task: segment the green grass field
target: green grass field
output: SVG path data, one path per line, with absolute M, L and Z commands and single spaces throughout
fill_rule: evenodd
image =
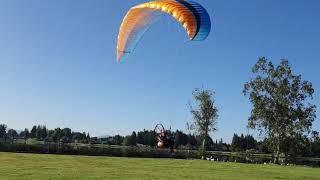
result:
M 320 179 L 320 169 L 318 168 L 280 166 L 274 165 L 257 165 L 251 164 L 229 163 L 213 162 L 197 160 L 151 159 L 127 158 L 99 157 L 76 156 L 58 155 L 21 154 L 9 153 L 0 153 L 0 179 L 247 179 L 251 179 L 255 180 L 260 179 L 301 179 L 305 180 L 312 179 Z

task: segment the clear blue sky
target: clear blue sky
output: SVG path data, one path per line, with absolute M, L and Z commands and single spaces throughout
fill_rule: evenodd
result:
M 280 58 L 288 58 L 296 73 L 302 74 L 304 79 L 311 80 L 316 90 L 313 102 L 320 108 L 320 70 L 320 22 L 320 2 L 316 0 L 301 1 L 295 0 L 246 1 L 232 0 L 227 1 L 213 0 L 198 0 L 209 12 L 213 22 L 213 31 L 205 42 L 188 42 L 186 34 L 176 21 L 166 16 L 147 33 L 127 62 L 123 64 L 116 64 L 116 43 L 118 30 L 123 17 L 129 8 L 144 1 L 140 0 L 20 0 L 0 0 L 0 122 L 16 129 L 29 128 L 34 124 L 43 124 L 50 128 L 67 126 L 79 131 L 89 131 L 92 135 L 115 134 L 126 134 L 134 130 L 151 129 L 160 122 L 175 129 L 185 130 L 185 124 L 192 119 L 187 104 L 192 98 L 191 91 L 197 87 L 204 87 L 216 91 L 215 97 L 220 116 L 218 126 L 219 131 L 212 135 L 215 139 L 222 137 L 229 141 L 234 133 L 246 133 L 246 124 L 250 111 L 250 104 L 242 93 L 243 84 L 251 77 L 250 69 L 260 56 L 265 56 L 278 63 Z M 320 123 L 318 118 L 314 124 L 314 129 L 320 130 Z

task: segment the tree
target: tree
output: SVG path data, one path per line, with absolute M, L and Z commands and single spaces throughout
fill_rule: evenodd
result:
M 48 134 L 46 126 L 42 126 L 41 129 L 41 139 L 45 139 L 46 138 Z
M 25 140 L 29 138 L 30 136 L 29 130 L 26 128 L 25 127 L 24 131 L 21 131 L 19 136 L 22 138 L 26 139 Z
M 290 155 L 291 157 L 304 156 L 304 157 L 309 156 L 311 148 L 309 144 L 309 140 L 306 135 L 302 136 L 297 134 L 298 135 L 294 136 L 287 137 L 286 141 L 284 143 L 284 151 L 285 153 Z
M 241 141 L 240 147 L 241 151 L 247 150 L 246 149 L 247 145 L 246 140 L 243 134 L 241 134 L 240 139 L 240 143 Z
M 134 134 L 136 134 L 136 142 L 137 144 L 141 144 L 150 146 L 154 146 L 155 143 L 154 138 L 155 136 L 154 131 L 144 129 L 143 131 L 139 131 L 139 132 Z M 171 133 L 167 132 L 165 133 L 169 134 Z
M 130 141 L 131 136 L 129 135 L 127 136 L 125 136 L 123 141 L 123 145 L 126 146 L 131 146 Z
M 247 135 L 246 137 L 245 135 L 246 149 L 246 150 L 255 149 L 257 148 L 257 142 L 252 135 Z
M 320 139 L 320 133 L 316 131 L 312 131 L 311 135 L 312 135 L 311 139 L 312 137 L 312 141 L 316 141 Z
M 190 147 L 195 147 L 197 144 L 197 140 L 195 136 L 190 134 L 187 136 L 187 145 L 192 146 Z
M 136 144 L 136 137 L 137 137 L 135 132 L 132 133 L 132 134 L 125 137 L 124 136 L 123 143 L 125 146 L 136 146 L 137 142 Z
M 77 143 L 81 142 L 82 136 L 83 135 L 79 132 L 72 132 L 72 141 Z
M 0 138 L 5 138 L 6 137 L 6 133 L 7 127 L 5 124 L 0 124 Z
M 312 132 L 311 147 L 312 155 L 316 157 L 320 157 L 320 135 L 319 135 L 320 133 L 316 131 L 314 131 Z
M 0 124 L 0 144 L 3 140 L 4 143 L 6 141 L 7 133 L 6 134 L 7 126 L 4 124 Z
M 53 142 L 53 136 L 55 132 L 55 130 L 48 130 L 47 134 L 47 138 L 50 138 Z
M 174 145 L 176 150 L 182 143 L 181 144 L 181 139 L 182 133 L 181 132 L 177 130 L 175 134 L 175 139 L 174 140 L 175 144 Z
M 266 154 L 270 154 L 272 151 L 272 149 L 270 148 L 268 139 L 265 139 L 262 141 L 257 142 L 257 150 L 262 153 Z
M 36 129 L 36 137 L 39 141 L 40 140 L 42 139 L 41 136 L 41 134 L 42 128 L 39 124 Z
M 57 128 L 53 131 L 52 136 L 52 140 L 55 142 L 59 142 L 61 137 L 62 137 L 61 129 L 59 128 Z
M 144 144 L 143 132 L 139 131 L 137 134 L 136 142 L 139 144 Z
M 191 129 L 197 130 L 196 131 L 196 133 L 201 137 L 201 141 L 202 145 L 201 144 L 200 152 L 202 156 L 205 154 L 207 142 L 207 138 L 210 132 L 213 132 L 217 130 L 216 128 L 218 115 L 218 110 L 215 106 L 213 98 L 213 92 L 209 90 L 201 90 L 197 89 L 193 91 L 194 100 L 197 107 L 195 109 L 190 103 L 190 109 L 191 113 L 193 116 L 194 121 L 191 125 Z
M 135 131 L 134 130 L 130 137 L 130 145 L 132 146 L 136 146 L 137 142 L 136 143 L 137 136 Z
M 245 96 L 248 96 L 253 106 L 248 122 L 249 127 L 253 129 L 259 128 L 261 134 L 265 134 L 270 141 L 271 139 L 272 148 L 275 156 L 274 161 L 275 163 L 279 163 L 280 153 L 284 153 L 284 143 L 287 138 L 302 134 L 309 133 L 313 122 L 316 117 L 316 106 L 309 103 L 309 101 L 312 97 L 314 90 L 310 81 L 301 81 L 301 75 L 294 75 L 287 60 L 282 60 L 280 64 L 276 67 L 265 58 L 261 57 L 252 69 L 252 71 L 255 75 L 249 82 L 245 83 L 243 92 Z
M 121 145 L 123 143 L 124 137 L 123 137 L 119 135 L 115 135 L 113 138 L 113 141 L 114 145 Z
M 36 138 L 37 132 L 37 126 L 33 126 L 30 133 L 31 133 L 31 138 Z
M 82 135 L 81 142 L 84 143 L 89 143 L 90 138 L 89 134 L 89 132 L 87 136 L 85 132 L 83 132 Z
M 66 136 L 63 136 L 60 140 L 61 143 L 65 144 L 70 142 L 70 138 Z
M 232 139 L 231 148 L 231 150 L 234 152 L 236 152 L 241 150 L 241 141 L 240 137 L 236 134 L 235 133 Z
M 215 150 L 216 146 L 215 146 L 214 142 L 210 136 L 207 136 L 207 141 L 208 149 L 211 150 Z
M 71 141 L 72 137 L 72 130 L 69 128 L 63 128 L 61 134 L 62 132 L 63 142 L 65 143 L 69 143 Z
M 18 135 L 17 131 L 13 129 L 9 129 L 7 135 L 7 136 L 11 141 L 12 143 L 13 141 L 13 140 L 17 138 L 18 136 Z

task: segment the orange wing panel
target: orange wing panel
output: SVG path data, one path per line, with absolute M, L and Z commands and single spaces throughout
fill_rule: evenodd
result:
M 117 52 L 117 59 L 119 63 L 123 56 L 132 52 L 142 35 L 149 27 L 155 19 L 155 18 L 159 17 L 159 12 L 168 14 L 174 17 L 184 28 L 187 32 L 190 39 L 194 38 L 197 32 L 197 23 L 195 18 L 193 14 L 186 7 L 179 3 L 174 1 L 168 0 L 162 1 L 154 1 L 145 3 L 131 8 L 125 17 L 121 25 L 120 30 L 118 37 Z

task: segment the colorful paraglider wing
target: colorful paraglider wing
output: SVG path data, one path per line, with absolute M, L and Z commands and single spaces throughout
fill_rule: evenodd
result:
M 202 6 L 195 2 L 178 0 L 179 1 L 171 0 L 164 0 L 162 1 L 154 1 L 146 3 L 141 4 L 130 9 L 123 21 L 121 25 L 120 30 L 118 37 L 117 52 L 117 58 L 118 62 L 127 57 L 131 53 L 133 52 L 136 46 L 143 35 L 153 23 L 157 21 L 161 16 L 164 13 L 168 14 L 172 16 L 184 27 L 188 34 L 190 40 L 205 40 L 210 32 L 211 26 L 210 18 L 206 10 Z
M 204 7 L 197 3 L 193 1 L 182 0 L 178 0 L 181 4 L 186 5 L 184 6 L 190 10 L 194 15 L 196 19 L 197 23 L 197 31 L 195 36 L 192 40 L 198 41 L 202 41 L 206 39 L 210 33 L 211 29 L 211 20 L 209 15 L 207 11 Z
M 131 9 L 126 16 L 121 26 L 121 28 L 118 36 L 117 55 L 118 62 L 120 62 L 120 59 L 124 60 L 125 58 L 129 56 L 129 54 L 133 52 L 135 48 L 139 41 L 152 24 L 158 20 L 161 14 L 161 13 L 152 10 L 136 8 L 137 9 Z

